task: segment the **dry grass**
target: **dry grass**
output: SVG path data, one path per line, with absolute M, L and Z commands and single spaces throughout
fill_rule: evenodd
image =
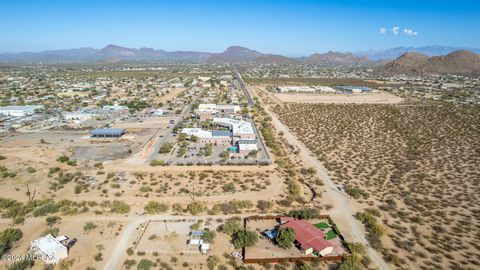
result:
M 282 120 L 317 156 L 331 173 L 335 181 L 348 187 L 358 187 L 364 195 L 357 198 L 366 205 L 381 208 L 381 221 L 387 228 L 387 238 L 373 243 L 384 255 L 387 260 L 400 268 L 413 269 L 477 269 L 480 264 L 479 242 L 480 238 L 480 212 L 478 208 L 480 176 L 480 109 L 475 107 L 457 107 L 449 105 L 440 106 L 427 104 L 398 106 L 384 105 L 327 105 L 293 104 L 275 107 Z

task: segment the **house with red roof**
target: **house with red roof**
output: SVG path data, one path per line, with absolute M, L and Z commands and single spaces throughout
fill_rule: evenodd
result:
M 280 228 L 292 228 L 295 232 L 295 240 L 300 247 L 303 253 L 306 255 L 312 254 L 314 251 L 322 256 L 325 256 L 333 252 L 333 245 L 329 241 L 325 239 L 326 234 L 321 230 L 312 225 L 311 223 L 305 220 L 281 219 L 282 220 Z

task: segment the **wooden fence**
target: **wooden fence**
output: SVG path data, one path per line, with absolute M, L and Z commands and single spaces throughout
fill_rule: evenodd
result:
M 243 262 L 248 264 L 251 263 L 259 264 L 268 263 L 278 263 L 286 261 L 291 262 L 303 261 L 304 262 L 318 261 L 327 262 L 341 262 L 347 255 L 337 256 L 314 257 L 308 256 L 309 257 L 304 256 L 283 258 L 246 258 L 246 248 L 242 248 Z M 244 218 L 244 229 L 247 230 L 247 222 L 249 221 L 278 219 L 286 215 L 266 215 L 264 216 L 250 216 Z M 334 228 L 339 238 L 340 238 L 344 244 L 345 242 L 344 236 L 341 233 L 336 226 L 336 224 L 333 220 L 329 215 L 318 215 L 317 218 L 323 219 L 327 219 Z M 351 252 L 348 247 L 348 245 L 343 244 L 348 252 Z
M 317 261 L 328 262 L 341 262 L 344 258 L 344 256 L 328 256 L 324 257 L 297 257 L 279 258 L 281 257 L 275 258 L 253 258 L 247 259 L 246 257 L 243 261 L 247 264 L 251 264 L 278 263 L 287 261 L 290 262 L 296 262 L 300 261 L 305 262 Z

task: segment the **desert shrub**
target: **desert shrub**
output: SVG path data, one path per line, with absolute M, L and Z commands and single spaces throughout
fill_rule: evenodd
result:
M 34 266 L 34 261 L 31 259 L 25 259 L 15 262 L 11 265 L 7 266 L 7 269 L 10 270 L 25 270 L 29 269 Z
M 170 153 L 173 147 L 174 146 L 170 143 L 166 143 L 164 144 L 160 147 L 159 152 L 161 154 L 166 154 Z
M 123 264 L 125 268 L 125 269 L 129 270 L 127 269 L 131 269 L 132 266 L 136 264 L 136 261 L 132 259 L 129 259 L 125 260 Z
M 62 155 L 58 157 L 57 160 L 58 161 L 62 163 L 64 163 L 68 161 L 69 161 L 69 157 L 65 156 L 66 155 Z
M 197 215 L 198 214 L 206 211 L 207 209 L 206 203 L 198 201 L 194 201 L 189 204 L 188 203 L 187 210 L 188 212 L 193 215 Z
M 212 255 L 207 258 L 207 266 L 209 270 L 214 270 L 217 265 L 219 264 L 220 260 L 217 256 L 213 255 Z
M 50 216 L 46 218 L 46 221 L 47 225 L 51 227 L 52 226 L 57 223 L 61 220 L 61 218 L 57 216 Z
M 12 243 L 17 241 L 21 239 L 23 237 L 23 233 L 20 229 L 16 228 L 8 228 L 6 229 L 0 233 L 0 256 L 4 255 L 5 253 L 9 251 L 12 246 Z
M 83 227 L 84 232 L 88 233 L 88 232 L 97 228 L 97 224 L 96 226 L 95 224 L 91 222 L 87 222 Z
M 265 211 L 271 209 L 273 206 L 273 202 L 270 201 L 260 200 L 257 203 L 257 208 L 261 210 L 261 211 Z
M 55 213 L 59 211 L 60 207 L 56 204 L 52 202 L 48 202 L 46 203 L 41 205 L 37 207 L 32 211 L 32 215 L 35 217 L 42 216 L 46 215 L 50 213 Z
M 116 200 L 112 202 L 110 208 L 110 212 L 118 214 L 126 214 L 130 212 L 130 207 L 126 202 Z
M 308 208 L 304 209 L 298 210 L 291 210 L 288 214 L 288 215 L 297 219 L 310 219 L 315 218 L 319 216 L 319 212 L 318 209 Z
M 154 214 L 163 213 L 167 211 L 169 207 L 168 206 L 167 204 L 162 203 L 154 201 L 150 201 L 144 208 L 145 212 L 149 214 Z
M 147 259 L 143 259 L 141 260 L 140 260 L 137 266 L 137 269 L 140 270 L 150 270 L 153 266 L 153 262 Z
M 164 162 L 166 161 L 160 160 L 153 160 L 150 162 L 150 166 L 163 166 L 168 165 Z

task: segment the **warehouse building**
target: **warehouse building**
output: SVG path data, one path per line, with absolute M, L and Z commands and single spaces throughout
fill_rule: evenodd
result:
M 125 130 L 120 128 L 99 128 L 90 131 L 90 136 L 93 138 L 118 138 L 125 134 Z
M 44 106 L 42 105 L 27 105 L 25 106 L 8 106 L 0 107 L 0 115 L 10 116 L 17 117 L 29 116 L 35 114 L 35 112 L 39 110 L 43 110 Z

